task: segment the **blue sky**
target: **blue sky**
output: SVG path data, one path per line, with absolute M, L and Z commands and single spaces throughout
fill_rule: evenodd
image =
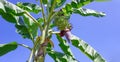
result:
M 107 61 L 108 62 L 120 62 L 120 29 L 120 11 L 120 0 L 111 0 L 113 1 L 105 2 L 94 2 L 84 7 L 87 8 L 92 9 L 105 12 L 107 14 L 106 16 L 102 18 L 98 18 L 91 16 L 87 17 L 83 17 L 77 14 L 73 14 L 70 20 L 73 26 L 72 33 L 76 35 L 85 41 L 98 51 Z M 0 15 L 0 44 L 3 43 L 8 43 L 13 41 L 17 41 L 18 43 L 22 43 L 26 44 L 30 46 L 32 46 L 31 41 L 27 39 L 23 39 L 20 35 L 15 32 L 16 29 L 15 28 L 13 24 L 6 22 Z M 19 46 L 16 50 L 9 53 L 1 57 L 0 58 L 0 62 L 24 62 L 28 59 L 30 52 L 30 51 L 24 48 Z M 74 47 L 70 44 L 72 50 L 75 56 L 79 61 L 84 62 L 93 62 L 88 58 L 76 48 Z M 33 0 L 13 0 L 7 0 L 13 3 L 17 3 L 17 1 L 26 2 L 30 2 L 37 3 Z M 58 51 L 61 51 L 59 47 L 57 47 L 58 45 L 58 43 L 55 38 L 54 40 L 53 38 L 55 46 L 54 49 Z M 53 61 L 48 55 L 46 58 L 46 62 L 53 62 Z M 34 16 L 37 17 L 38 15 Z

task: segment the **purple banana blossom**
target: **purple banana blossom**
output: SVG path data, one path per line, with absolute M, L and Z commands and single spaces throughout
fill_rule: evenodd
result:
M 70 43 L 71 38 L 74 36 L 71 32 L 71 29 L 64 29 L 66 30 L 62 30 L 60 33 L 61 38 L 63 36 L 65 36 L 68 42 Z
M 69 43 L 70 41 L 73 36 L 74 35 L 70 32 L 72 31 L 67 31 L 65 34 L 65 36 L 68 41 Z

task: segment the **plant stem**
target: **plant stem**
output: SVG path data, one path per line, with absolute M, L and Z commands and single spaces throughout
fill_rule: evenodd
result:
M 33 48 L 29 57 L 28 61 L 26 62 L 31 62 L 33 58 L 33 53 L 34 55 L 33 51 L 34 53 L 34 48 Z
M 33 49 L 28 46 L 24 44 L 17 44 L 23 47 L 27 48 L 31 51 Z
M 51 17 L 53 13 L 54 8 L 56 1 L 57 0 L 54 0 L 54 1 L 51 7 L 52 7 L 48 16 L 47 25 L 46 24 L 42 33 L 42 39 L 40 44 L 42 44 L 44 41 L 47 35 L 49 27 L 51 21 Z
M 42 4 L 42 0 L 40 0 L 40 5 L 42 9 L 42 14 L 44 21 L 44 23 L 46 23 L 46 19 L 43 6 Z
M 49 9 L 50 1 L 48 0 L 46 11 L 47 11 L 47 16 L 49 13 Z
M 39 40 L 36 40 L 33 48 L 32 49 L 30 56 L 28 60 L 28 62 L 31 62 L 34 57 L 35 59 L 35 53 L 38 43 L 39 45 L 40 38 L 39 36 Z
M 42 32 L 43 28 L 41 24 L 40 26 L 40 23 L 33 17 L 26 11 L 25 10 L 25 14 L 29 16 L 39 27 Z
M 51 9 L 48 15 L 48 19 L 47 22 L 44 14 L 44 9 L 42 5 L 42 0 L 40 0 L 41 7 L 42 9 L 42 13 L 44 20 L 44 28 L 43 28 L 41 36 L 42 36 L 41 41 L 39 43 L 40 45 L 44 43 L 45 39 L 46 39 L 48 34 L 47 35 L 49 27 L 51 20 L 51 19 L 53 12 L 55 6 L 56 0 L 54 0 L 53 5 L 52 3 Z M 44 62 L 45 56 L 46 55 L 42 56 L 39 56 L 37 60 L 37 61 L 42 62 Z M 44 49 L 44 55 L 46 52 L 46 46 Z M 41 48 L 40 46 L 39 48 Z
M 53 21 L 51 19 L 54 9 L 56 1 L 57 0 L 54 0 L 54 1 L 51 7 L 50 14 L 49 12 L 48 17 L 47 26 L 44 28 L 46 28 L 46 32 L 44 33 L 48 33 L 49 26 L 51 21 Z M 46 36 L 47 36 L 47 35 L 46 34 Z

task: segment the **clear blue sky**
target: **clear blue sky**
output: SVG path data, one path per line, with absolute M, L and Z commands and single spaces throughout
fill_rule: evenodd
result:
M 120 0 L 113 0 L 109 2 L 94 2 L 86 6 L 85 7 L 85 8 L 94 9 L 96 10 L 105 12 L 107 15 L 105 17 L 101 18 L 91 17 L 93 16 L 87 17 L 83 17 L 79 15 L 73 14 L 70 20 L 73 26 L 72 33 L 78 36 L 82 39 L 84 40 L 97 50 L 107 61 L 108 62 L 120 62 L 120 18 L 119 20 L 120 16 Z M 26 44 L 30 46 L 32 46 L 31 41 L 27 39 L 23 39 L 20 35 L 15 32 L 16 29 L 15 28 L 13 24 L 6 22 L 0 15 L 0 44 L 3 43 L 8 43 L 13 41 L 17 41 L 18 43 L 22 43 Z M 24 48 L 19 46 L 16 50 L 9 53 L 1 57 L 0 58 L 0 62 L 24 62 L 28 59 L 30 52 L 30 51 Z M 71 48 L 74 54 L 79 61 L 84 62 L 93 62 L 83 54 L 77 49 L 75 47 L 71 46 Z M 17 3 L 17 1 L 26 2 L 31 2 L 36 3 L 35 0 L 7 0 L 13 3 Z M 55 39 L 54 43 L 55 45 L 54 49 L 58 51 L 60 51 L 60 48 L 56 46 L 58 46 L 58 43 L 55 38 L 54 41 Z M 47 55 L 46 62 L 53 62 L 53 60 L 48 56 Z M 36 17 L 39 15 L 35 16 Z

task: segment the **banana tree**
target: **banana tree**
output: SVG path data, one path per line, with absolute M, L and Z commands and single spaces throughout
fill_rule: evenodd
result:
M 72 27 L 71 22 L 70 24 L 69 20 L 72 14 L 78 14 L 82 16 L 90 16 L 101 17 L 105 16 L 105 13 L 103 12 L 99 12 L 91 9 L 83 8 L 83 6 L 84 6 L 94 1 L 95 0 L 69 0 L 72 2 L 67 3 L 67 0 L 35 0 L 41 4 L 39 5 L 31 3 L 23 2 L 18 2 L 17 4 L 13 4 L 9 2 L 6 0 L 0 0 L 0 14 L 6 21 L 14 24 L 16 28 L 18 34 L 20 34 L 23 38 L 24 39 L 26 38 L 31 40 L 33 44 L 33 45 L 32 49 L 31 47 L 24 44 L 19 44 L 16 42 L 11 42 L 7 44 L 0 44 L 0 56 L 2 56 L 6 54 L 11 51 L 15 50 L 17 47 L 18 46 L 22 46 L 29 49 L 31 52 L 31 53 L 28 59 L 25 60 L 28 62 L 44 62 L 46 54 L 47 54 L 52 58 L 53 58 L 55 62 L 78 62 L 81 60 L 76 59 L 73 54 L 68 43 L 70 43 L 83 53 L 94 62 L 106 62 L 105 60 L 97 51 L 84 41 L 79 38 L 71 33 Z M 53 38 L 51 37 L 57 38 L 59 43 L 59 46 L 63 52 L 58 52 L 54 50 L 53 51 L 54 44 L 51 38 Z M 38 15 L 41 11 L 42 17 L 37 18 L 37 19 L 30 15 L 31 11 L 32 12 Z M 57 32 L 54 28 L 54 27 L 58 27 L 55 29 L 59 30 Z M 57 36 L 51 36 L 55 34 Z M 37 32 L 40 31 L 40 33 Z

